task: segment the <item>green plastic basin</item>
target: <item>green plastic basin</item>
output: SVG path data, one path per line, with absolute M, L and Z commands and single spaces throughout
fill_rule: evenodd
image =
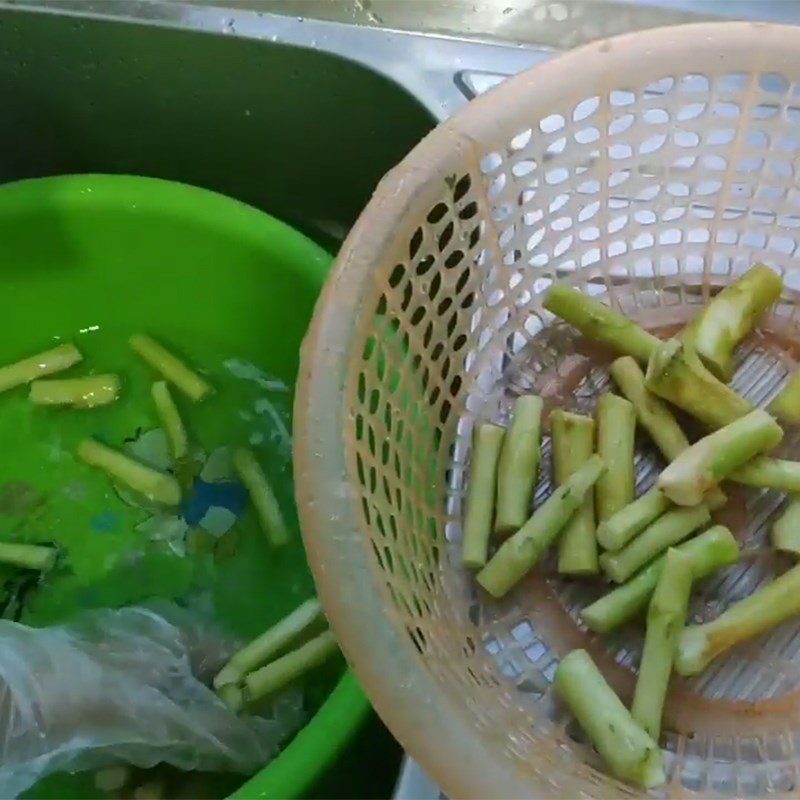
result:
M 66 550 L 72 573 L 36 593 L 22 618 L 38 624 L 60 621 L 80 608 L 134 602 L 153 594 L 179 596 L 192 592 L 209 594 L 222 621 L 243 638 L 254 636 L 314 592 L 294 512 L 289 440 L 279 432 L 290 430 L 291 392 L 298 366 L 298 349 L 331 259 L 320 247 L 272 217 L 224 196 L 181 184 L 131 176 L 81 175 L 23 181 L 0 187 L 1 272 L 4 295 L 4 335 L 0 340 L 0 363 L 12 362 L 66 340 L 75 341 L 87 360 L 73 371 L 119 371 L 125 380 L 122 398 L 111 406 L 78 413 L 30 407 L 23 389 L 0 395 L 0 435 L 4 444 L 0 485 L 24 480 L 50 499 L 36 535 L 55 538 Z M 190 559 L 137 541 L 133 527 L 147 512 L 126 505 L 109 487 L 105 477 L 74 460 L 75 444 L 85 436 L 99 436 L 114 444 L 157 425 L 148 395 L 152 374 L 130 354 L 126 341 L 133 332 L 150 333 L 206 371 L 218 391 L 211 400 L 185 410 L 190 429 L 207 453 L 223 445 L 248 443 L 257 448 L 293 528 L 291 545 L 277 552 L 269 547 L 250 511 L 240 520 L 234 556 Z M 306 694 L 316 713 L 274 761 L 235 792 L 237 797 L 299 797 L 339 753 L 366 717 L 370 706 L 341 661 L 309 677 Z M 82 485 L 80 500 L 66 506 L 60 492 L 78 480 Z M 270 376 L 266 408 L 264 383 L 241 375 L 259 367 Z M 128 554 L 140 546 L 148 551 L 132 562 Z M 100 511 L 107 516 L 102 531 L 95 525 Z

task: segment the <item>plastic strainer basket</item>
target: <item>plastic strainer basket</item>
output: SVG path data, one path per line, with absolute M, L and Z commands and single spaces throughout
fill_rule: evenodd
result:
M 318 587 L 337 634 L 377 709 L 408 749 L 452 797 L 572 797 L 640 794 L 609 777 L 551 694 L 557 660 L 575 646 L 588 647 L 615 688 L 629 697 L 642 636 L 632 629 L 603 640 L 583 630 L 575 612 L 603 587 L 563 581 L 546 568 L 532 575 L 503 603 L 487 602 L 459 565 L 460 522 L 474 420 L 504 422 L 515 394 L 534 390 L 552 404 L 588 410 L 607 383 L 608 357 L 541 309 L 542 295 L 560 278 L 665 334 L 687 320 L 710 294 L 760 259 L 785 275 L 785 295 L 741 350 L 733 386 L 758 405 L 767 403 L 800 360 L 800 28 L 734 23 L 659 29 L 590 44 L 514 78 L 439 127 L 385 178 L 342 250 L 305 344 L 297 418 L 296 474 L 302 523 Z M 668 783 L 662 795 L 792 795 L 800 785 L 800 623 L 792 622 L 720 659 L 696 680 L 676 683 L 666 710 Z M 743 560 L 697 587 L 691 614 L 709 618 L 786 566 L 763 544 L 770 517 L 784 500 L 778 493 L 731 488 L 726 520 L 743 546 Z M 643 440 L 637 454 L 639 490 L 651 483 L 660 464 Z M 548 438 L 537 502 L 549 491 Z M 784 452 L 800 456 L 797 432 L 788 431 Z

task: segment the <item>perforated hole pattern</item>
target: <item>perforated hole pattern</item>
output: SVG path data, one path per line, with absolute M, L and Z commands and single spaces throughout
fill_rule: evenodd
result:
M 402 740 L 453 796 L 602 796 L 638 793 L 610 779 L 554 697 L 550 686 L 559 658 L 575 646 L 589 647 L 617 691 L 629 698 L 640 652 L 641 630 L 635 626 L 602 640 L 582 629 L 576 611 L 603 591 L 601 584 L 564 582 L 546 564 L 500 604 L 486 601 L 459 565 L 462 506 L 469 470 L 471 432 L 476 421 L 506 422 L 515 396 L 533 391 L 553 405 L 591 412 L 598 394 L 608 388 L 608 357 L 542 309 L 542 297 L 555 280 L 565 280 L 664 335 L 678 329 L 712 293 L 761 260 L 784 276 L 785 295 L 740 352 L 734 386 L 757 405 L 766 405 L 797 365 L 800 343 L 798 250 L 800 237 L 800 31 L 732 23 L 654 31 L 593 44 L 503 86 L 433 133 L 381 186 L 347 243 L 320 306 L 304 353 L 303 380 L 296 414 L 300 513 L 315 575 L 335 629 L 379 710 Z M 698 680 L 677 683 L 668 705 L 664 745 L 670 781 L 660 795 L 782 795 L 795 793 L 800 777 L 800 624 L 793 622 L 719 660 Z M 779 493 L 733 488 L 725 518 L 744 548 L 743 560 L 699 586 L 691 613 L 698 620 L 709 618 L 787 566 L 764 545 L 770 519 L 785 500 Z M 643 438 L 636 453 L 639 489 L 650 486 L 662 464 Z M 549 493 L 549 438 L 546 433 L 538 503 Z M 800 437 L 789 430 L 782 452 L 800 458 Z

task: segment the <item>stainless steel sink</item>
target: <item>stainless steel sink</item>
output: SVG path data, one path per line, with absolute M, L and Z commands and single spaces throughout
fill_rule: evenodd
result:
M 334 248 L 365 203 L 376 183 L 438 120 L 436 94 L 419 97 L 369 63 L 370 47 L 356 32 L 323 22 L 304 25 L 285 18 L 241 12 L 234 18 L 216 10 L 147 2 L 74 3 L 67 1 L 35 5 L 0 3 L 0 104 L 5 112 L 0 134 L 0 181 L 69 172 L 120 172 L 159 176 L 212 188 L 267 210 Z M 401 37 L 390 36 L 379 46 L 402 60 Z
M 268 210 L 335 248 L 382 175 L 438 121 L 452 114 L 464 102 L 510 75 L 552 56 L 558 49 L 612 32 L 720 15 L 800 21 L 800 3 L 738 0 L 723 4 L 706 0 L 482 0 L 228 0 L 234 8 L 215 7 L 204 0 L 169 2 L 145 0 L 0 0 L 0 97 L 5 113 L 1 136 L 0 180 L 71 171 L 111 171 L 158 175 L 214 188 Z M 416 30 L 389 30 L 386 25 Z
M 552 55 L 552 50 L 479 43 L 455 37 L 398 32 L 260 12 L 239 7 L 232 11 L 202 4 L 118 0 L 49 0 L 17 2 L 0 2 L 0 100 L 5 114 L 0 134 L 0 181 L 69 172 L 126 172 L 180 180 L 220 191 L 273 213 L 335 250 L 378 181 L 425 133 L 473 95 L 501 79 Z

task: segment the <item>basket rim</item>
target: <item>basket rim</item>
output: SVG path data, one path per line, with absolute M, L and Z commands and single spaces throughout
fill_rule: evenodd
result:
M 598 40 L 559 55 L 510 78 L 474 100 L 426 136 L 381 182 L 344 242 L 318 302 L 303 345 L 294 413 L 294 463 L 297 507 L 309 561 L 325 611 L 347 659 L 383 721 L 407 751 L 450 797 L 545 797 L 554 791 L 544 777 L 535 783 L 504 758 L 486 758 L 485 735 L 472 725 L 468 710 L 418 663 L 399 627 L 389 626 L 376 600 L 378 583 L 367 561 L 354 500 L 347 488 L 348 475 L 341 421 L 346 411 L 337 362 L 350 351 L 364 286 L 374 266 L 374 254 L 398 239 L 398 222 L 430 187 L 434 164 L 453 164 L 466 148 L 474 153 L 497 127 L 495 109 L 522 106 L 518 99 L 535 92 L 538 102 L 550 95 L 563 98 L 564 87 L 575 87 L 576 76 L 593 69 L 600 80 L 610 71 L 624 66 L 634 56 L 657 57 L 688 51 L 713 54 L 718 64 L 745 50 L 780 54 L 800 43 L 800 27 L 758 22 L 706 22 L 649 29 Z M 392 647 L 393 658 L 376 664 L 370 653 L 383 642 Z M 359 593 L 359 603 L 342 598 L 339 588 L 344 579 Z M 324 411 L 313 399 L 326 397 Z

